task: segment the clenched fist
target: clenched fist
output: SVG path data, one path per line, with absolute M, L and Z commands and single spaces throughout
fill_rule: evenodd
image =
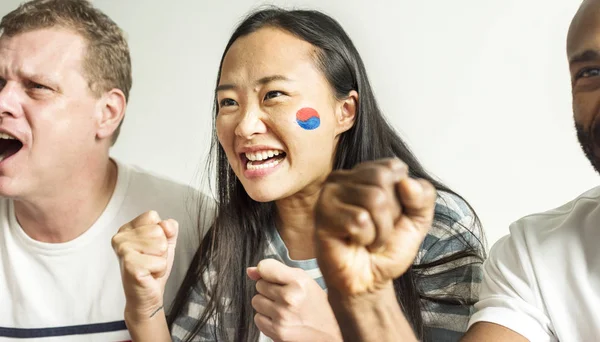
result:
M 112 245 L 118 257 L 120 262 L 123 285 L 127 302 L 125 312 L 126 317 L 131 320 L 140 322 L 150 318 L 163 308 L 163 293 L 173 262 L 178 230 L 178 223 L 174 220 L 161 220 L 157 212 L 151 211 L 139 216 L 129 223 L 121 227 L 112 240 Z
M 256 310 L 255 323 L 261 332 L 275 341 L 305 342 L 314 342 L 325 341 L 329 342 L 342 341 L 342 337 L 333 312 L 328 302 L 326 293 L 313 278 L 302 269 L 289 267 L 275 259 L 264 259 L 255 267 L 247 268 L 248 276 L 253 280 L 257 281 L 256 288 L 258 293 L 252 300 L 252 306 Z
M 432 222 L 436 196 L 435 188 L 426 180 L 416 180 L 409 177 L 406 165 L 397 159 L 386 159 L 377 161 L 363 163 L 351 170 L 334 171 L 326 180 L 315 210 L 317 251 L 319 265 L 329 289 L 346 296 L 353 296 L 376 292 L 391 285 L 392 280 L 402 275 L 411 265 Z

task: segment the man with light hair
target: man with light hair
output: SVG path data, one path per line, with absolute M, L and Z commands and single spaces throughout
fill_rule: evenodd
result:
M 23 4 L 3 17 L 0 24 L 0 304 L 0 339 L 24 339 L 72 341 L 87 340 L 113 341 L 130 339 L 123 320 L 125 303 L 118 260 L 111 247 L 111 239 L 120 227 L 143 212 L 155 210 L 181 223 L 175 265 L 164 295 L 167 306 L 172 300 L 199 243 L 197 220 L 186 209 L 186 199 L 200 195 L 191 188 L 153 175 L 110 158 L 109 149 L 117 139 L 128 101 L 132 82 L 131 64 L 128 46 L 121 30 L 109 17 L 84 0 L 34 0 Z M 146 218 L 156 224 L 162 220 L 152 211 Z M 166 247 L 156 254 L 166 254 Z

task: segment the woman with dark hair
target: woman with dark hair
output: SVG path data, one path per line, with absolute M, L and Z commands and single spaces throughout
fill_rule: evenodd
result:
M 465 330 L 476 298 L 481 275 L 480 267 L 485 255 L 480 225 L 476 214 L 462 198 L 428 174 L 396 132 L 386 121 L 377 104 L 362 61 L 350 38 L 335 20 L 318 11 L 269 8 L 251 13 L 236 29 L 223 52 L 217 80 L 211 167 L 216 164 L 216 218 L 201 244 L 168 318 L 172 338 L 177 341 L 255 341 L 269 337 L 274 340 L 329 341 L 341 340 L 340 330 L 327 300 L 326 286 L 316 261 L 314 208 L 324 182 L 332 171 L 390 163 L 389 168 L 408 170 L 407 177 L 432 185 L 437 191 L 437 198 L 430 205 L 434 220 L 411 266 L 393 284 L 395 295 L 417 337 L 428 341 L 457 340 Z M 124 266 L 123 280 L 127 298 L 126 321 L 134 339 L 146 336 L 155 341 L 168 330 L 159 289 L 166 275 L 164 263 L 151 262 L 151 238 L 133 248 L 119 248 L 119 242 L 128 239 L 122 234 L 115 247 Z M 340 219 L 364 223 L 364 211 L 340 212 Z M 387 215 L 383 207 L 381 213 L 370 218 L 376 224 L 383 224 Z M 168 223 L 160 223 L 167 237 L 174 234 Z M 144 279 L 131 270 L 146 270 Z M 394 158 L 400 161 L 380 161 L 386 158 Z

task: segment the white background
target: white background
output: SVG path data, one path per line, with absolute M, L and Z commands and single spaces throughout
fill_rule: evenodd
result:
M 568 25 L 579 4 L 580 0 L 433 0 L 425 1 L 403 0 L 368 1 L 348 0 L 307 0 L 303 1 L 274 1 L 269 3 L 323 10 L 341 23 L 354 41 L 364 60 L 381 107 L 427 168 L 469 200 L 482 219 L 490 245 L 508 232 L 508 224 L 524 215 L 558 206 L 597 184 L 597 177 L 578 146 L 572 120 L 569 74 L 564 46 Z M 180 0 L 94 0 L 95 4 L 113 18 L 127 33 L 132 53 L 134 82 L 130 104 L 121 135 L 112 153 L 115 157 L 189 184 L 197 184 L 198 172 L 202 170 L 210 136 L 212 97 L 219 60 L 225 45 L 235 25 L 246 12 L 265 2 L 249 0 L 219 1 Z M 19 0 L 1 0 L 0 14 L 4 15 L 18 5 Z

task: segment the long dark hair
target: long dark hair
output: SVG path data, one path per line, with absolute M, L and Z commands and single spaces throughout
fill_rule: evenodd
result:
M 248 279 L 245 272 L 246 268 L 255 265 L 264 258 L 269 234 L 268 227 L 273 227 L 276 210 L 273 202 L 265 203 L 256 202 L 250 198 L 231 168 L 213 129 L 211 155 L 216 157 L 216 219 L 202 242 L 174 303 L 173 309 L 169 318 L 169 326 L 183 309 L 193 288 L 198 287 L 209 299 L 198 323 L 186 338 L 190 341 L 213 317 L 220 323 L 229 322 L 235 329 L 234 336 L 228 336 L 222 323 L 216 331 L 220 338 L 238 341 L 257 341 L 259 332 L 253 322 L 254 313 L 250 300 L 255 294 L 254 282 Z M 362 162 L 396 156 L 408 165 L 411 176 L 428 180 L 440 191 L 455 193 L 428 174 L 407 146 L 382 115 L 369 82 L 363 62 L 350 38 L 335 20 L 321 12 L 309 10 L 288 10 L 272 7 L 253 12 L 242 21 L 232 35 L 222 56 L 217 82 L 219 84 L 223 59 L 232 45 L 238 38 L 246 36 L 264 27 L 272 27 L 282 29 L 312 44 L 318 50 L 314 60 L 334 90 L 337 98 L 346 98 L 351 90 L 358 91 L 358 103 L 354 127 L 342 134 L 337 147 L 334 165 L 334 169 L 350 169 Z M 394 282 L 397 298 L 419 338 L 423 337 L 423 321 L 420 302 L 425 296 L 418 291 L 415 281 L 419 273 L 418 269 L 412 268 Z M 436 262 L 438 264 L 466 257 L 482 258 L 475 248 L 467 248 L 461 252 Z M 449 302 L 457 301 L 452 298 L 427 298 L 432 301 Z M 215 160 L 209 158 L 207 174 L 212 174 Z M 213 279 L 203 279 L 203 274 L 211 272 Z M 218 104 L 215 96 L 214 110 L 216 118 Z M 228 304 L 221 300 L 225 297 L 232 299 Z M 234 313 L 226 317 L 225 311 Z M 475 215 L 475 225 L 480 226 Z

